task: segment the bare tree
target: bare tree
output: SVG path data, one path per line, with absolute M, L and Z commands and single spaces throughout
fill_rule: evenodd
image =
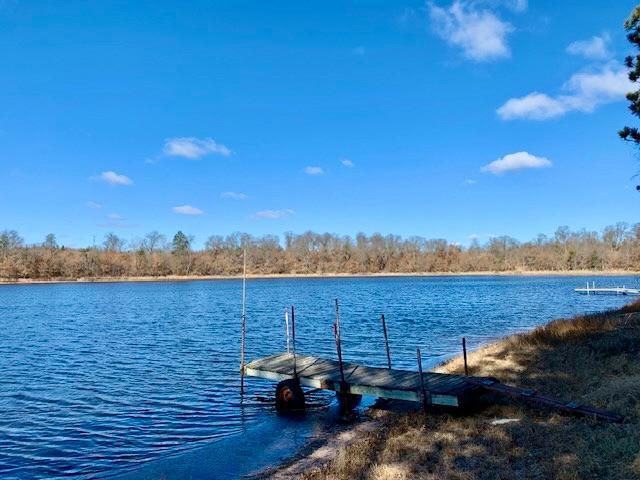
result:
M 107 252 L 121 252 L 124 248 L 126 244 L 126 241 L 117 236 L 115 233 L 110 232 L 105 235 L 105 239 L 103 243 L 104 247 Z

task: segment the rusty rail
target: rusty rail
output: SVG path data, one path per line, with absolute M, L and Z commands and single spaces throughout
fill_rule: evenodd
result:
M 563 412 L 581 416 L 590 417 L 598 420 L 616 423 L 621 423 L 625 419 L 620 415 L 603 409 L 599 409 L 588 405 L 584 405 L 574 401 L 568 402 L 554 398 L 550 396 L 542 394 L 534 390 L 502 384 L 498 380 L 490 378 L 468 377 L 467 382 L 478 386 L 488 391 L 507 397 L 526 401 L 531 403 L 540 404 Z

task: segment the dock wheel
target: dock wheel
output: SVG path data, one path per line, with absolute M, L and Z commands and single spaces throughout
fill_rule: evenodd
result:
M 341 408 L 344 411 L 350 411 L 354 409 L 360 405 L 362 399 L 362 395 L 356 394 L 336 392 L 336 398 L 337 398 Z
M 280 412 L 295 411 L 305 410 L 305 400 L 304 393 L 298 381 L 294 379 L 288 379 L 279 382 L 276 388 L 275 398 L 276 410 Z

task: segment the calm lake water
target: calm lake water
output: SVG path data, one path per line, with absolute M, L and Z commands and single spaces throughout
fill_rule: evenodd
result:
M 129 478 L 144 477 L 135 467 L 153 460 L 170 464 L 173 457 L 186 451 L 184 462 L 202 462 L 209 458 L 208 477 L 219 478 L 241 475 L 260 467 L 260 454 L 249 461 L 242 448 L 260 451 L 255 442 L 277 453 L 264 460 L 271 463 L 304 441 L 305 433 L 329 416 L 326 411 L 297 426 L 295 421 L 277 417 L 270 404 L 254 401 L 257 396 L 272 396 L 272 385 L 250 378 L 243 406 L 238 393 L 240 280 L 161 283 L 125 283 L 0 286 L 0 478 L 106 477 L 132 471 Z M 429 367 L 459 352 L 463 334 L 472 348 L 509 333 L 526 330 L 553 318 L 617 307 L 629 301 L 629 297 L 576 295 L 571 289 L 583 285 L 587 279 L 572 277 L 415 277 L 403 278 L 277 279 L 248 281 L 247 344 L 249 359 L 285 349 L 283 313 L 287 305 L 296 305 L 297 349 L 304 353 L 334 356 L 332 299 L 340 299 L 344 356 L 346 360 L 386 365 L 379 315 L 386 314 L 394 366 L 415 369 L 415 347 L 420 346 Z M 593 278 L 598 286 L 639 285 L 633 277 Z M 289 428 L 300 441 L 282 446 L 270 444 L 269 438 Z

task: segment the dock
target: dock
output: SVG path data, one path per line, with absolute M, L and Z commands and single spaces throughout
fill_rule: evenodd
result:
M 615 413 L 574 402 L 566 402 L 529 389 L 506 385 L 494 378 L 469 375 L 467 359 L 466 338 L 462 337 L 462 348 L 464 363 L 464 374 L 451 374 L 423 371 L 421 350 L 416 348 L 417 371 L 392 368 L 385 315 L 380 315 L 387 359 L 387 367 L 368 366 L 344 361 L 342 353 L 339 303 L 335 299 L 335 319 L 333 330 L 338 360 L 296 353 L 295 307 L 285 314 L 285 328 L 287 351 L 245 362 L 245 317 L 243 308 L 240 370 L 241 380 L 241 396 L 244 392 L 244 377 L 249 376 L 277 382 L 274 399 L 276 410 L 281 412 L 305 410 L 305 393 L 302 387 L 332 391 L 336 394 L 343 410 L 348 411 L 355 407 L 363 395 L 385 399 L 401 400 L 420 403 L 425 411 L 434 406 L 463 409 L 475 404 L 480 396 L 487 393 L 517 399 L 571 413 L 611 422 L 621 422 L 623 418 Z
M 296 359 L 297 365 L 297 376 L 302 386 L 358 395 L 364 395 L 383 398 L 420 402 L 422 389 L 419 373 L 414 371 L 365 366 L 346 362 L 342 364 L 346 381 L 342 382 L 339 361 L 298 354 Z M 429 404 L 450 407 L 463 407 L 482 390 L 478 385 L 467 381 L 465 376 L 426 372 L 423 374 L 424 386 L 429 395 Z M 285 352 L 252 361 L 245 366 L 246 375 L 278 382 L 294 378 L 293 363 L 293 354 Z
M 573 401 L 563 401 L 532 390 L 503 384 L 494 378 L 430 372 L 424 372 L 420 382 L 420 372 L 405 370 L 367 366 L 343 362 L 344 382 L 340 369 L 340 363 L 334 360 L 299 354 L 295 355 L 295 368 L 293 354 L 285 352 L 251 361 L 244 366 L 244 375 L 279 382 L 285 382 L 294 379 L 302 386 L 352 395 L 364 395 L 381 398 L 420 402 L 425 406 L 436 406 L 454 408 L 466 408 L 472 406 L 479 396 L 487 393 L 520 400 L 573 414 L 611 422 L 620 422 L 624 419 L 617 414 Z
M 640 289 L 621 287 L 595 288 L 597 287 L 587 285 L 587 288 L 578 288 L 574 289 L 575 292 L 586 295 L 640 295 Z

